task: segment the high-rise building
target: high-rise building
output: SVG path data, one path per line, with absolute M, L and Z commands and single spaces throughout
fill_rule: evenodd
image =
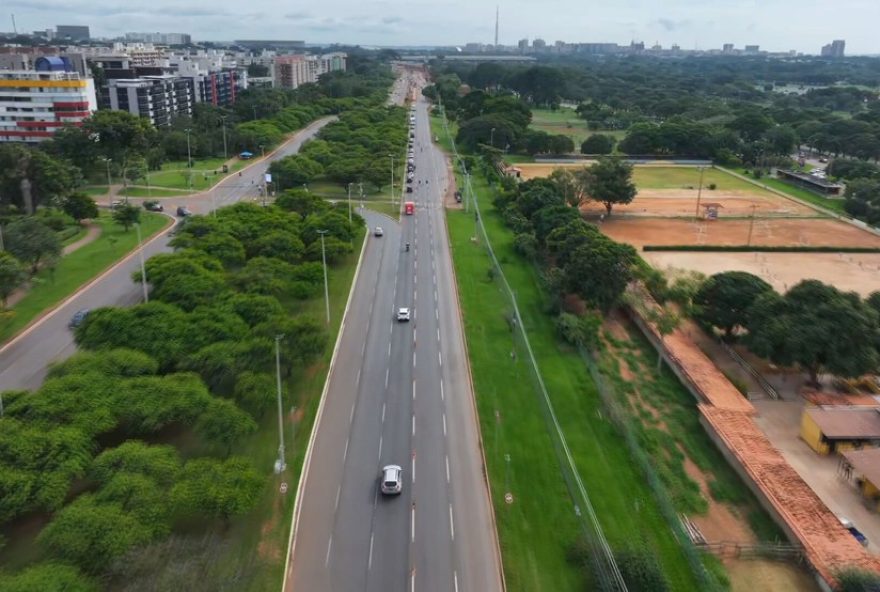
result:
M 722 53 L 726 54 L 730 54 L 734 52 L 734 44 L 730 43 L 725 43 L 724 45 L 723 43 Z
M 845 40 L 835 40 L 830 44 L 824 45 L 821 50 L 821 56 L 824 57 L 840 58 L 845 57 Z
M 543 52 L 546 48 L 546 41 L 540 38 L 535 38 L 532 43 L 532 47 L 535 52 Z
M 308 55 L 293 55 L 277 56 L 273 63 L 273 74 L 275 87 L 295 89 L 304 84 L 317 82 L 318 78 L 323 74 L 334 71 L 346 71 L 347 54 L 338 52 L 318 56 Z
M 760 53 L 760 45 L 744 45 L 744 54 L 749 55 L 756 55 Z
M 97 109 L 95 89 L 92 78 L 81 75 L 66 57 L 51 56 L 36 58 L 33 70 L 0 70 L 0 142 L 39 142 L 51 137 L 57 130 L 65 125 L 79 125 Z
M 130 79 L 109 79 L 101 91 L 101 108 L 127 111 L 135 115 L 147 118 L 155 127 L 169 125 L 175 116 L 192 115 L 194 100 L 193 80 L 169 74 L 151 76 L 142 76 Z
M 192 43 L 191 35 L 183 33 L 125 33 L 125 39 L 129 42 L 140 42 L 164 45 L 188 45 Z
M 529 40 L 526 38 L 518 41 L 518 48 L 520 52 L 525 53 L 529 48 Z
M 171 56 L 170 61 L 172 70 L 179 76 L 191 79 L 193 83 L 194 97 L 195 102 L 203 102 L 218 106 L 228 107 L 235 103 L 239 88 L 246 88 L 246 71 L 239 72 L 235 66 L 228 67 L 216 56 L 195 54 L 189 55 Z
M 90 41 L 90 32 L 88 26 L 72 25 L 57 25 L 56 28 L 55 38 L 59 40 L 82 41 Z

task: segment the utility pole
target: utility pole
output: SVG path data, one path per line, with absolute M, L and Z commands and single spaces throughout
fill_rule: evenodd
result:
M 751 244 L 752 235 L 755 217 L 755 213 L 756 203 L 751 205 L 752 210 L 752 214 L 751 216 L 748 234 L 747 242 L 747 246 L 750 246 Z
M 138 243 L 139 258 L 141 274 L 141 278 L 144 300 L 145 303 L 149 302 L 148 297 L 148 289 L 145 268 L 141 230 L 139 222 L 134 224 L 136 230 Z
M 701 194 L 703 186 L 703 182 L 705 167 L 700 167 L 700 178 L 699 182 L 698 195 L 696 205 L 695 216 L 695 220 L 699 220 L 699 210 L 700 206 Z
M 110 169 L 110 164 L 112 159 L 104 157 L 103 159 L 106 164 L 107 175 L 108 185 L 108 206 L 112 208 L 112 183 Z
M 223 124 L 222 129 L 223 134 L 224 154 L 224 159 L 228 159 L 227 145 L 226 130 L 226 122 L 227 116 L 219 116 Z
M 391 161 L 391 187 L 390 191 L 391 199 L 391 205 L 394 205 L 394 154 L 389 154 Z
M 327 230 L 318 230 L 319 235 L 321 236 L 322 258 L 324 277 L 325 308 L 326 310 L 326 321 L 329 326 L 330 323 L 330 316 L 329 297 L 328 282 L 324 235 L 329 231 Z
M 188 187 L 191 191 L 192 187 L 192 176 L 193 172 L 192 169 L 191 146 L 190 138 L 191 130 L 190 128 L 186 128 L 185 130 L 187 137 L 187 152 L 188 156 L 187 167 L 189 168 L 188 183 Z
M 286 469 L 283 427 L 282 393 L 281 386 L 280 357 L 280 341 L 284 335 L 276 335 L 275 340 L 276 368 L 277 398 L 279 433 L 279 456 L 275 468 L 277 473 L 281 473 Z
M 351 192 L 352 182 L 349 182 L 348 185 L 347 200 L 348 198 L 348 210 L 349 222 L 351 225 L 352 221 L 352 217 L 351 196 Z
M 4 251 L 5 249 L 3 238 L 2 225 L 1 223 L 0 226 L 0 251 Z
M 492 127 L 490 131 L 490 147 L 491 145 L 494 149 L 494 133 L 496 128 Z

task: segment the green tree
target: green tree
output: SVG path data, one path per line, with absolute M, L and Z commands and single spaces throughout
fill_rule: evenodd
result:
M 90 477 L 99 484 L 106 484 L 117 475 L 123 473 L 143 475 L 163 486 L 170 487 L 176 480 L 181 468 L 181 463 L 178 452 L 172 445 L 149 445 L 139 440 L 129 440 L 115 448 L 110 448 L 101 453 L 94 461 L 90 470 Z
M 582 154 L 589 154 L 606 155 L 611 154 L 614 148 L 615 140 L 613 136 L 601 134 L 594 134 L 585 139 L 580 148 Z
M 251 414 L 254 418 L 259 418 L 272 408 L 276 400 L 276 381 L 273 375 L 266 373 L 260 373 L 246 370 L 238 374 L 234 390 L 234 397 L 237 404 Z
M 749 331 L 747 343 L 756 354 L 767 358 L 777 364 L 788 365 L 796 364 L 808 372 L 810 384 L 818 385 L 819 374 L 825 372 L 851 379 L 877 368 L 878 354 L 875 346 L 878 342 L 878 314 L 854 293 L 845 293 L 815 280 L 804 280 L 792 288 L 783 296 L 768 291 L 757 298 L 748 313 L 747 326 Z
M 109 110 L 99 110 L 83 122 L 80 131 L 84 136 L 93 141 L 97 151 L 97 155 L 106 159 L 111 159 L 123 177 L 126 178 L 128 170 L 132 163 L 143 159 L 158 140 L 157 133 L 148 119 L 136 116 L 127 111 Z
M 151 538 L 150 530 L 141 524 L 118 503 L 99 503 L 93 494 L 84 494 L 60 511 L 38 536 L 38 542 L 54 556 L 61 560 L 70 562 L 90 573 L 100 573 L 113 559 L 122 555 L 135 546 L 148 542 Z
M 326 211 L 330 208 L 328 202 L 318 195 L 314 193 L 300 189 L 294 189 L 285 191 L 276 198 L 275 203 L 276 206 L 290 212 L 295 212 L 304 218 L 312 214 L 318 214 Z
M 15 219 L 6 226 L 4 237 L 8 251 L 20 261 L 30 266 L 30 276 L 35 275 L 41 263 L 53 264 L 61 255 L 61 241 L 53 231 L 34 216 L 26 216 Z
M 291 263 L 296 263 L 301 260 L 305 252 L 305 246 L 302 240 L 295 233 L 276 230 L 265 234 L 255 241 L 249 250 L 252 256 L 263 257 L 271 257 Z
M 217 445 L 223 446 L 227 455 L 230 453 L 233 445 L 244 437 L 256 431 L 257 425 L 251 417 L 238 408 L 233 402 L 215 397 L 200 416 L 196 425 L 196 432 L 207 441 Z
M 27 278 L 27 271 L 15 257 L 6 251 L 0 251 L 0 308 L 5 308 L 8 297 L 24 284 Z
M 65 213 L 78 222 L 80 222 L 85 219 L 92 219 L 97 218 L 99 214 L 97 205 L 94 199 L 83 193 L 77 192 L 68 196 L 62 204 L 62 208 Z
M 877 592 L 880 588 L 880 575 L 873 571 L 857 567 L 849 567 L 840 570 L 834 574 L 838 582 L 838 586 L 837 590 L 840 592 Z
M 638 257 L 631 246 L 617 243 L 598 234 L 595 238 L 579 247 L 572 253 L 567 265 L 563 269 L 568 288 L 578 294 L 589 304 L 602 311 L 607 311 L 616 304 L 632 277 L 632 267 Z
M 759 296 L 774 289 L 761 278 L 747 272 L 739 271 L 730 271 L 716 274 L 708 278 L 700 287 L 694 296 L 693 303 L 696 307 L 697 318 L 703 322 L 723 330 L 726 337 L 730 337 L 737 326 L 745 326 L 748 310 Z
M 113 211 L 112 215 L 114 222 L 122 226 L 127 233 L 133 225 L 140 222 L 141 209 L 134 205 L 128 203 L 124 203 L 117 206 Z
M 632 181 L 632 166 L 624 161 L 616 158 L 604 157 L 588 168 L 592 178 L 589 188 L 589 199 L 605 204 L 607 215 L 611 216 L 612 208 L 615 204 L 625 205 L 632 202 L 637 192 L 636 186 Z
M 232 457 L 222 461 L 207 458 L 190 460 L 185 465 L 180 479 L 170 492 L 172 501 L 180 513 L 185 516 L 194 516 L 199 515 L 227 520 L 233 516 L 247 513 L 256 505 L 264 482 L 247 459 Z
M 5 592 L 32 592 L 36 591 L 53 592 L 99 592 L 99 587 L 95 582 L 81 573 L 73 566 L 52 562 L 40 562 L 13 575 L 0 574 L 0 588 Z
M 303 155 L 292 155 L 279 160 L 274 161 L 269 167 L 269 171 L 272 175 L 273 181 L 278 189 L 284 189 L 297 188 L 309 183 L 324 173 L 324 169 L 322 165 L 308 157 Z

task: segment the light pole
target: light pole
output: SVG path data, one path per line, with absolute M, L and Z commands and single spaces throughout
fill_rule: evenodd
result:
M 699 209 L 700 205 L 703 182 L 705 167 L 700 167 L 700 176 L 698 193 L 696 209 L 695 214 L 695 219 L 699 219 Z
M 329 298 L 328 281 L 325 248 L 324 236 L 329 230 L 317 230 L 321 238 L 322 254 L 322 260 L 324 276 L 324 289 L 325 297 L 326 319 L 327 324 L 330 325 L 330 315 Z
M 188 183 L 188 187 L 191 191 L 192 187 L 192 169 L 191 146 L 190 137 L 191 131 L 190 127 L 185 129 L 187 137 L 187 152 L 188 156 L 187 167 L 189 168 Z
M 222 129 L 223 136 L 224 152 L 224 159 L 228 159 L 227 147 L 226 128 L 226 122 L 227 116 L 219 116 L 223 124 Z
M 3 238 L 2 225 L 1 223 L 0 226 L 0 251 L 4 251 L 5 249 Z
M 265 158 L 265 149 L 264 145 L 260 145 L 259 148 L 260 148 L 262 153 L 262 157 Z
M 348 184 L 348 207 L 349 221 L 351 225 L 352 219 L 351 195 L 351 190 L 352 184 L 350 181 Z
M 285 470 L 286 466 L 285 457 L 285 450 L 283 430 L 282 394 L 281 387 L 280 358 L 280 341 L 284 335 L 276 335 L 275 340 L 276 369 L 277 398 L 279 433 L 279 457 L 276 463 L 276 473 L 280 473 Z
M 490 131 L 490 146 L 494 147 L 494 133 L 496 128 L 492 127 Z
M 144 300 L 145 303 L 149 302 L 148 297 L 148 289 L 146 277 L 145 266 L 141 230 L 139 222 L 134 224 L 136 230 L 138 243 L 139 259 L 141 274 L 141 278 Z
M 391 199 L 391 204 L 393 207 L 394 201 L 394 154 L 388 154 L 391 160 L 391 187 L 390 191 Z
M 112 209 L 112 184 L 110 170 L 110 164 L 112 161 L 112 159 L 106 157 L 102 159 L 105 161 L 106 165 L 108 184 L 108 204 Z

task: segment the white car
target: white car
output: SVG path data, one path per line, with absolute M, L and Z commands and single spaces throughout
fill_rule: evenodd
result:
M 405 307 L 400 307 L 397 312 L 397 322 L 406 322 L 410 321 L 410 312 L 409 308 Z
M 397 465 L 387 465 L 382 468 L 380 479 L 381 479 L 380 488 L 381 492 L 385 495 L 399 495 L 402 490 L 402 468 Z
M 382 227 L 378 226 L 377 226 L 374 231 L 374 236 L 377 237 L 381 237 L 384 235 L 384 231 Z

